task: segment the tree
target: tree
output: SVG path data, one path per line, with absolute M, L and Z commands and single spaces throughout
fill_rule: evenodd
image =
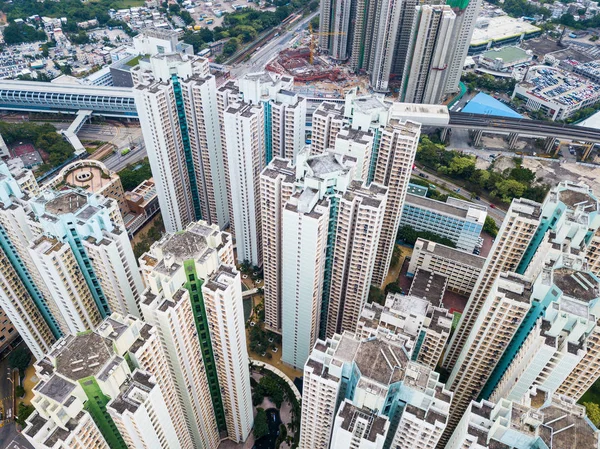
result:
M 494 219 L 488 215 L 485 220 L 483 228 L 483 231 L 487 233 L 493 237 L 496 237 L 498 232 L 498 227 Z
M 8 357 L 8 361 L 10 368 L 18 369 L 22 377 L 25 371 L 28 367 L 31 361 L 32 356 L 28 349 L 22 347 L 18 347 L 11 352 Z
M 587 402 L 583 404 L 586 409 L 587 415 L 587 416 L 590 420 L 596 427 L 600 426 L 600 405 L 591 402 Z
M 47 39 L 45 33 L 30 26 L 22 23 L 16 23 L 12 21 L 3 29 L 3 34 L 4 42 L 8 45 L 18 44 L 26 42 L 31 42 L 46 41 Z
M 394 245 L 393 251 L 390 264 L 390 267 L 396 267 L 398 264 L 400 260 L 402 255 L 402 251 L 398 245 Z
M 498 197 L 503 201 L 507 203 L 511 201 L 514 198 L 518 198 L 522 197 L 527 187 L 522 183 L 516 180 L 512 179 L 504 179 L 497 183 L 495 192 Z
M 16 385 L 14 389 L 15 396 L 21 398 L 26 394 L 24 387 L 20 385 Z
M 475 161 L 474 157 L 470 156 L 465 156 L 461 157 L 454 157 L 448 166 L 448 174 L 452 176 L 457 177 L 469 178 L 473 173 L 475 169 Z
M 236 52 L 239 46 L 239 41 L 235 38 L 231 38 L 233 39 L 228 40 L 223 47 L 223 55 L 227 57 L 230 56 Z
M 392 293 L 402 293 L 403 291 L 401 287 L 396 283 L 398 282 L 392 282 L 388 284 L 387 284 L 384 291 L 385 291 L 386 295 Z
M 121 179 L 122 184 L 125 191 L 131 191 L 136 187 L 142 182 L 152 177 L 152 173 L 148 159 L 146 157 L 141 163 L 137 163 L 134 165 L 130 164 L 124 169 L 119 172 L 118 173 Z
M 385 301 L 385 296 L 381 289 L 378 288 L 374 286 L 370 286 L 368 298 L 368 302 L 371 303 L 378 303 L 376 304 L 384 305 Z
M 17 410 L 17 414 L 15 417 L 15 421 L 20 425 L 24 427 L 26 425 L 26 421 L 29 416 L 35 411 L 35 408 L 31 405 L 27 405 L 22 402 L 20 402 Z
M 266 411 L 262 408 L 257 408 L 257 414 L 254 421 L 254 428 L 253 433 L 256 441 L 257 440 L 269 434 L 269 430 L 268 425 Z

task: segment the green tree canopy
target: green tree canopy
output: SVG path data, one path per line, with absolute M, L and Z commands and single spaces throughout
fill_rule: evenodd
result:
M 20 370 L 22 376 L 29 365 L 31 361 L 32 356 L 28 349 L 21 346 L 11 352 L 8 357 L 8 363 L 11 368 Z
M 587 416 L 590 420 L 596 427 L 600 426 L 600 405 L 595 403 L 589 402 L 587 402 L 583 404 L 586 409 L 587 415 Z
M 269 430 L 268 426 L 267 417 L 265 410 L 261 408 L 257 408 L 257 414 L 254 421 L 254 428 L 253 433 L 256 441 L 257 440 L 269 434 Z
M 494 219 L 488 215 L 485 220 L 483 228 L 483 231 L 486 232 L 493 237 L 496 237 L 498 232 L 498 227 Z

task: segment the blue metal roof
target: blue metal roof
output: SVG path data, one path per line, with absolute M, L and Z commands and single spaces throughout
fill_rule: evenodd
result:
M 523 117 L 503 103 L 497 100 L 491 96 L 481 92 L 472 99 L 466 105 L 461 112 L 488 115 L 516 118 L 521 118 Z

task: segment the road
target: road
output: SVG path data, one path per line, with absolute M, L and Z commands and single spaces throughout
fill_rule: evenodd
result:
M 2 410 L 2 416 L 4 420 L 8 416 L 14 416 L 13 404 L 14 402 L 14 388 L 9 374 L 11 370 L 8 363 L 8 356 L 0 362 L 0 407 Z M 6 421 L 0 421 L 1 423 Z M 3 447 L 1 443 L 0 447 Z
M 144 144 L 132 148 L 132 151 L 125 156 L 120 155 L 122 154 L 118 151 L 111 156 L 102 161 L 110 170 L 117 172 L 123 169 L 128 165 L 139 161 L 143 159 L 147 156 L 147 152 Z
M 472 202 L 479 205 L 487 207 L 488 215 L 491 216 L 499 227 L 506 216 L 506 212 L 498 207 L 494 208 L 489 207 L 491 203 L 483 200 L 484 199 L 477 200 L 472 192 L 468 191 L 463 187 L 459 186 L 444 178 L 438 176 L 430 172 L 415 167 L 413 173 L 418 176 L 421 174 L 428 176 L 425 179 L 433 182 L 443 187 L 448 191 L 455 191 L 460 188 L 459 194 L 468 198 L 470 198 L 473 194 Z
M 291 29 L 284 32 L 279 36 L 273 39 L 266 44 L 259 50 L 253 53 L 248 61 L 239 64 L 229 69 L 233 78 L 238 78 L 247 73 L 259 72 L 263 70 L 269 61 L 275 57 L 281 51 L 289 46 L 289 42 L 296 37 L 299 32 L 307 27 L 310 20 L 319 14 L 318 11 L 293 24 Z
M 9 423 L 0 428 L 0 448 L 5 449 L 34 449 L 32 445 L 27 441 L 25 437 L 18 432 L 16 428 L 16 424 L 13 422 Z

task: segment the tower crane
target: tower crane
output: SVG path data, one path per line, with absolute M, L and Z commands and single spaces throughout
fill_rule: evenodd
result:
M 310 65 L 313 65 L 314 58 L 315 36 L 326 36 L 347 35 L 343 32 L 313 32 L 312 24 L 310 22 L 308 26 L 309 33 L 311 37 L 310 46 L 310 52 L 309 61 Z

